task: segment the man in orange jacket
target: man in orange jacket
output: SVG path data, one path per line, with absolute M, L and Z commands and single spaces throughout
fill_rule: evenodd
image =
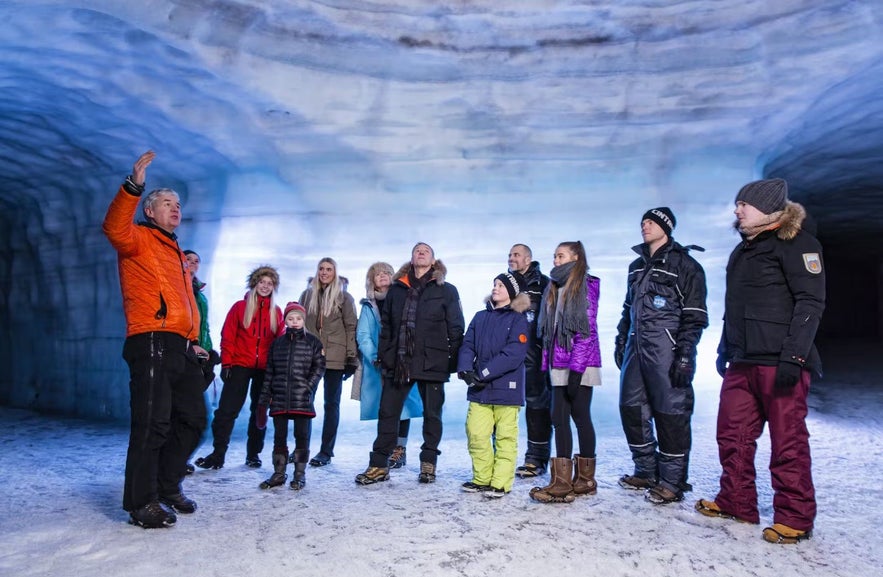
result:
M 174 232 L 181 222 L 180 199 L 172 189 L 155 189 L 146 196 L 143 203 L 144 222 L 135 223 L 134 218 L 144 187 L 146 169 L 156 156 L 150 150 L 140 156 L 110 205 L 102 229 L 118 253 L 119 274 L 127 327 L 123 356 L 130 369 L 131 427 L 126 466 L 123 508 L 130 513 L 130 523 L 147 528 L 169 527 L 176 522 L 176 513 L 194 513 L 197 504 L 180 491 L 187 460 L 195 449 L 206 426 L 206 410 L 203 398 L 204 383 L 199 360 L 209 354 L 198 345 L 200 318 L 193 291 L 188 262 L 179 247 Z

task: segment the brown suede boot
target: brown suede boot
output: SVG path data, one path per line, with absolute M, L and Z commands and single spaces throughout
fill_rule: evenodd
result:
M 572 481 L 573 471 L 573 460 L 563 457 L 559 457 L 550 459 L 551 479 L 549 485 L 542 487 L 535 487 L 530 490 L 530 496 L 533 500 L 544 503 L 559 502 L 571 503 L 575 500 Z
M 573 487 L 573 492 L 577 495 L 593 495 L 597 493 L 597 484 L 595 480 L 595 474 L 596 458 L 583 458 L 578 454 L 574 454 L 573 459 L 574 464 Z

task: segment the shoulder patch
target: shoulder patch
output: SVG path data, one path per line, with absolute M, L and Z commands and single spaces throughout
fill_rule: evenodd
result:
M 803 257 L 804 264 L 807 271 L 813 274 L 820 274 L 822 271 L 822 265 L 820 257 L 818 253 L 803 253 L 802 257 Z
M 518 335 L 518 339 L 521 344 L 527 343 L 527 338 L 526 334 L 522 333 Z

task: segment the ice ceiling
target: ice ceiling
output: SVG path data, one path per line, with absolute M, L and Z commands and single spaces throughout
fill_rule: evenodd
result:
M 488 259 L 478 239 L 504 237 L 486 250 L 499 253 L 540 222 L 539 243 L 581 235 L 587 219 L 598 239 L 617 234 L 617 254 L 635 238 L 635 213 L 662 203 L 721 229 L 738 186 L 767 174 L 789 179 L 793 197 L 809 207 L 829 252 L 861 259 L 877 282 L 861 302 L 879 301 L 883 221 L 883 3 L 876 0 L 683 0 L 630 0 L 573 2 L 401 0 L 377 1 L 0 1 L 0 306 L 2 310 L 0 404 L 115 418 L 127 414 L 127 377 L 119 353 L 123 328 L 114 254 L 99 229 L 109 199 L 139 153 L 151 147 L 159 153 L 147 184 L 172 186 L 183 194 L 187 221 L 181 230 L 182 244 L 197 246 L 212 269 L 215 288 L 235 279 L 212 314 L 223 315 L 252 262 L 269 258 L 296 272 L 290 286 L 295 297 L 318 257 L 336 253 L 360 289 L 363 260 L 354 255 L 354 242 L 397 252 L 382 259 L 400 263 L 415 240 L 429 238 L 455 259 Z M 473 251 L 458 248 L 466 237 Z M 603 268 L 607 252 L 596 250 Z

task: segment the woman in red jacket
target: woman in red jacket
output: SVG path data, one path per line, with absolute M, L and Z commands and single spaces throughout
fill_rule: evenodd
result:
M 264 446 L 265 430 L 257 429 L 255 412 L 263 384 L 268 352 L 275 337 L 285 332 L 281 309 L 275 304 L 273 296 L 279 285 L 279 273 L 271 266 L 260 266 L 249 275 L 248 282 L 249 292 L 230 309 L 222 329 L 221 348 L 222 379 L 224 385 L 212 424 L 214 451 L 210 454 L 196 460 L 195 465 L 207 469 L 219 469 L 223 467 L 226 453 L 236 418 L 243 407 L 250 382 L 250 414 L 248 432 L 246 466 L 257 468 L 261 466 L 260 454 Z

